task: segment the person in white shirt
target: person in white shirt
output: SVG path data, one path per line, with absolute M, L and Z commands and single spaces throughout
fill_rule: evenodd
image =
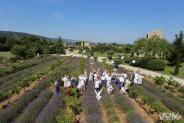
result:
M 97 92 L 101 90 L 100 89 L 101 82 L 99 78 L 98 77 L 96 82 L 95 80 L 95 89 Z
M 93 79 L 93 72 L 90 72 L 89 75 L 89 81 L 92 81 Z
M 101 94 L 101 93 L 103 89 L 103 88 L 98 91 L 98 93 L 95 89 L 96 97 L 97 101 L 100 101 L 102 97 Z
M 124 74 L 121 75 L 126 79 L 128 76 L 125 72 Z
M 66 92 L 66 96 L 70 96 L 70 92 L 71 82 L 71 77 L 69 75 L 68 80 L 66 84 L 67 91 Z
M 101 77 L 101 82 L 103 86 L 106 85 L 107 81 L 106 80 L 105 75 L 104 73 Z
M 106 84 L 108 94 L 112 94 L 113 90 L 112 84 L 109 82 Z
M 84 76 L 86 77 L 86 81 L 88 79 L 87 70 L 85 69 Z
M 118 77 L 119 81 L 122 83 L 124 83 L 126 78 L 122 75 Z
M 101 88 L 100 84 L 101 86 L 101 81 L 99 75 L 97 78 L 97 81 L 95 81 L 95 88 L 96 98 L 99 102 L 100 101 L 102 97 L 101 97 L 100 93 L 101 94 L 103 88 Z
M 77 86 L 78 89 L 82 91 L 81 92 L 85 89 L 85 81 L 83 77 L 82 76 L 81 74 L 79 77 L 79 82 Z
M 98 73 L 95 72 L 94 75 L 94 82 L 97 81 Z
M 142 79 L 145 77 L 143 75 L 139 73 L 138 76 L 138 84 L 141 85 L 142 83 Z
M 126 81 L 125 86 L 124 86 L 126 91 L 129 89 L 131 82 L 129 78 L 127 78 Z
M 110 74 L 106 74 L 105 79 L 106 77 L 107 82 L 111 82 L 112 77 L 111 76 Z
M 135 72 L 134 75 L 134 84 L 138 84 L 138 76 L 139 76 L 137 72 Z
M 102 75 L 103 76 L 105 76 L 107 74 L 106 70 L 105 70 Z
M 127 79 L 125 81 L 125 85 L 121 87 L 123 88 L 120 89 L 120 93 L 126 94 L 128 89 L 129 89 L 129 87 L 131 83 L 129 78 L 127 76 Z
M 117 87 L 120 89 L 123 87 L 121 86 L 124 86 L 126 78 L 122 75 L 118 77 Z
M 67 86 L 66 87 L 68 80 L 68 76 L 67 78 L 66 74 L 62 80 L 64 84 L 65 89 Z

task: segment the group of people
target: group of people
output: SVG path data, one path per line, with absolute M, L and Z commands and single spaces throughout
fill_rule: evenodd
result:
M 88 79 L 87 74 L 85 71 L 85 73 L 80 75 L 78 78 L 78 81 L 76 77 L 72 76 L 72 77 L 68 75 L 66 75 L 62 78 L 62 82 L 61 82 L 64 87 L 66 90 L 66 96 L 70 96 L 70 93 L 71 87 L 77 87 L 81 92 L 82 94 L 82 91 L 86 89 L 86 87 L 87 77 Z M 55 86 L 54 91 L 54 95 L 58 95 L 59 93 L 59 79 L 57 79 L 56 81 L 55 79 L 55 84 L 54 84 Z
M 110 95 L 112 93 L 113 89 L 113 87 L 111 83 L 112 78 L 110 74 L 111 73 L 109 73 L 106 71 L 104 71 L 101 75 L 98 68 L 98 70 L 96 70 L 92 69 L 94 70 L 90 72 L 89 77 L 89 81 L 92 81 L 94 83 L 94 87 L 95 91 L 94 89 L 96 96 L 96 98 L 98 101 L 101 100 L 102 96 L 101 97 L 101 93 L 104 87 L 108 88 L 107 89 L 107 91 Z
M 132 74 L 122 73 L 118 73 L 115 71 L 112 73 L 105 71 L 104 70 L 101 74 L 99 71 L 99 69 L 97 70 L 93 70 L 91 73 L 90 71 L 89 80 L 92 80 L 94 82 L 94 86 L 95 90 L 96 98 L 98 101 L 102 99 L 101 93 L 104 87 L 106 88 L 108 93 L 112 95 L 114 87 L 113 89 L 112 83 L 115 83 L 116 87 L 120 90 L 120 93 L 126 94 L 131 84 L 142 84 L 143 75 L 142 75 L 138 72 L 130 73 Z
M 140 73 L 137 71 L 136 72 L 128 74 L 126 73 L 120 73 L 122 74 L 115 72 L 112 74 L 115 76 L 115 80 L 116 86 L 120 89 L 120 93 L 124 93 L 123 94 L 127 93 L 128 90 L 130 85 L 133 84 L 137 84 L 141 85 L 142 84 L 142 80 L 144 76 Z
M 130 73 L 132 74 L 123 73 L 119 73 L 115 71 L 111 73 L 106 71 L 106 70 L 102 72 L 98 71 L 101 69 L 95 70 L 94 68 L 89 74 L 89 78 L 87 75 L 87 71 L 85 70 L 84 74 L 82 74 L 78 77 L 78 81 L 76 77 L 73 77 L 65 75 L 62 79 L 62 82 L 65 89 L 66 87 L 66 96 L 70 96 L 70 88 L 73 87 L 77 87 L 80 91 L 82 94 L 86 89 L 86 85 L 88 80 L 93 82 L 94 84 L 94 90 L 96 95 L 96 99 L 99 101 L 100 101 L 102 97 L 101 95 L 103 88 L 106 88 L 109 95 L 110 93 L 112 95 L 115 85 L 120 91 L 120 93 L 125 94 L 126 94 L 131 84 L 142 84 L 143 75 L 142 75 L 138 72 Z M 55 87 L 54 94 L 57 95 L 59 94 L 59 80 L 56 80 L 55 83 Z M 114 83 L 114 86 L 111 84 Z
M 71 86 L 75 86 L 77 81 L 75 77 L 73 77 L 65 75 L 62 79 L 62 84 L 64 87 L 65 89 L 66 87 L 66 96 L 70 96 L 70 90 Z M 55 86 L 54 91 L 54 95 L 58 95 L 59 93 L 59 87 L 60 83 L 59 85 L 59 79 L 58 79 L 56 80 L 55 81 L 55 85 L 54 83 Z

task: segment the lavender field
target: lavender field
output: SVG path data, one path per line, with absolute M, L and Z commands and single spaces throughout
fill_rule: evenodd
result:
M 112 71 L 112 66 L 94 61 L 92 64 L 90 59 L 71 57 L 48 57 L 49 61 L 39 62 L 32 66 L 10 74 L 0 78 L 2 82 L 0 86 L 0 123 L 144 123 L 171 122 L 169 121 L 162 121 L 159 119 L 159 115 L 164 112 L 178 111 L 182 116 L 183 110 L 181 105 L 183 100 L 179 100 L 179 97 L 170 96 L 166 92 L 162 93 L 162 90 L 158 90 L 157 85 L 151 86 L 149 82 L 144 81 L 144 86 L 138 86 L 132 85 L 127 94 L 121 94 L 118 88 L 117 88 L 114 80 L 112 80 L 113 90 L 112 94 L 108 94 L 107 89 L 104 85 L 101 97 L 102 95 L 102 100 L 98 101 L 95 94 L 93 81 L 89 80 L 86 83 L 86 89 L 81 93 L 75 85 L 71 87 L 70 97 L 66 96 L 67 89 L 63 87 L 62 79 L 66 74 L 77 77 L 81 74 L 86 72 L 88 76 L 94 69 L 99 71 L 101 74 L 104 71 Z M 58 82 L 59 80 L 60 90 L 58 95 L 54 95 L 54 82 L 57 78 Z M 119 68 L 117 72 L 129 72 L 122 68 Z M 182 117 L 180 120 L 176 120 L 176 123 L 183 123 Z

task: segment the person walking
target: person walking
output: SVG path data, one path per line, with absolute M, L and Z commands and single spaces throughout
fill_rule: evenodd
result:
M 96 81 L 95 82 L 95 89 L 96 97 L 97 101 L 100 101 L 102 97 L 101 98 L 101 93 L 103 89 L 103 86 L 102 88 L 101 83 L 100 76 L 98 76 Z
M 66 84 L 66 96 L 69 97 L 70 96 L 70 92 L 71 82 L 71 77 L 68 77 L 68 80 Z
M 144 77 L 140 72 L 138 75 L 138 84 L 141 85 L 142 84 L 142 80 Z
M 64 87 L 65 89 L 66 87 L 66 86 L 68 79 L 67 75 L 65 75 L 63 79 L 62 79 Z
M 58 80 L 55 80 L 55 82 L 54 87 L 55 85 L 54 91 L 54 95 L 56 95 L 56 97 L 59 93 L 59 84 Z

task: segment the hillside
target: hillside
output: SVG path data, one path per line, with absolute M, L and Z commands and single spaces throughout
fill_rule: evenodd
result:
M 24 37 L 25 35 L 27 37 L 36 36 L 40 38 L 44 38 L 52 41 L 56 41 L 58 39 L 56 38 L 51 38 L 43 36 L 32 34 L 21 32 L 7 31 L 0 31 L 0 36 L 2 36 L 2 35 L 8 38 L 15 38 L 20 39 Z M 79 40 L 68 39 L 64 39 L 62 40 L 66 43 L 72 43 L 79 42 Z

